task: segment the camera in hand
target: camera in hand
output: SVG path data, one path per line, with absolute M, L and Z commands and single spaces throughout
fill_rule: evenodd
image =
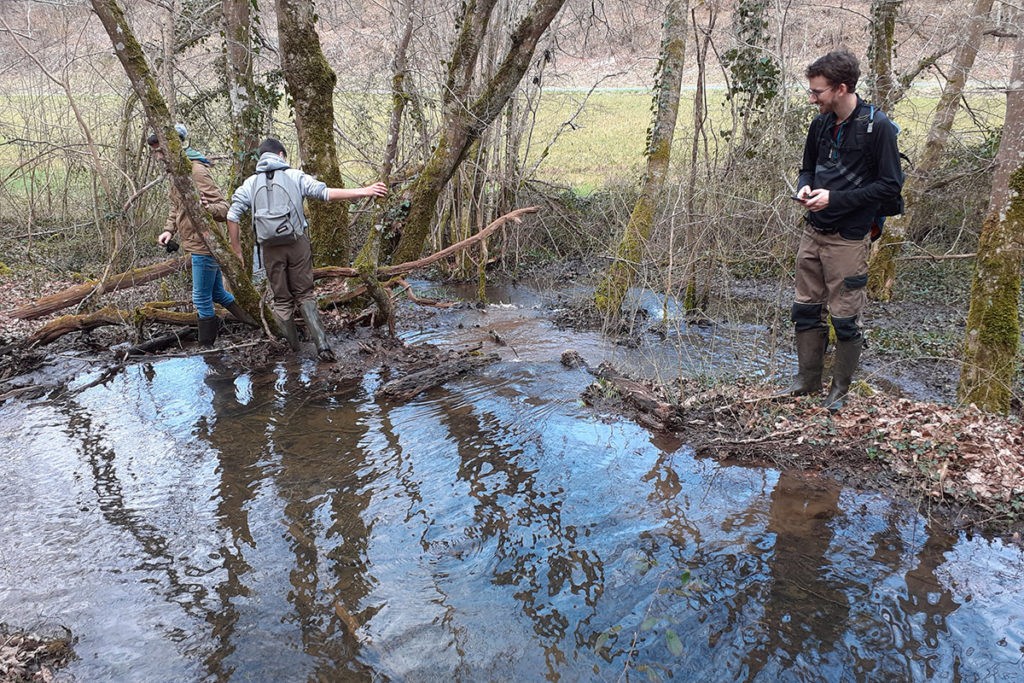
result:
M 179 250 L 180 246 L 174 239 L 170 239 L 166 242 L 165 247 L 167 253 L 171 253 L 175 252 Z

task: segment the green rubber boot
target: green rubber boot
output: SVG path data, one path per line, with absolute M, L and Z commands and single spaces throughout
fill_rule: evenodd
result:
M 822 389 L 822 377 L 824 362 L 824 353 L 828 342 L 827 330 L 822 327 L 809 330 L 796 332 L 795 336 L 798 361 L 798 372 L 793 378 L 790 386 L 774 395 L 778 398 L 816 394 L 820 393 Z
M 831 389 L 824 403 L 825 407 L 832 413 L 836 413 L 844 407 L 853 375 L 858 367 L 864 340 L 859 338 L 852 341 L 838 341 L 836 345 Z
M 327 335 L 319 315 L 319 311 L 315 300 L 304 301 L 300 306 L 300 309 L 307 326 L 310 335 L 316 347 L 320 360 L 326 362 L 334 362 L 336 358 L 327 340 Z

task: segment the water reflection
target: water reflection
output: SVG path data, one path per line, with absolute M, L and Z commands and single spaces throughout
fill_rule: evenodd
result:
M 946 680 L 1020 677 L 1024 611 L 1018 598 L 1024 559 L 1018 548 L 945 533 L 912 510 L 877 496 L 836 488 L 817 478 L 697 459 L 684 445 L 619 420 L 597 419 L 575 400 L 587 379 L 548 360 L 508 362 L 400 405 L 376 401 L 373 389 L 388 377 L 372 375 L 350 382 L 324 381 L 299 362 L 258 369 L 236 368 L 214 357 L 144 365 L 60 401 L 0 406 L 0 497 L 0 622 L 22 613 L 52 613 L 79 635 L 79 660 L 70 669 L 80 680 L 566 680 L 668 678 L 687 680 Z
M 848 626 L 849 607 L 844 590 L 847 582 L 833 572 L 828 556 L 833 538 L 831 522 L 840 512 L 838 487 L 801 473 L 782 472 L 770 495 L 766 532 L 774 537 L 769 566 L 771 577 L 766 583 L 763 603 L 762 632 L 745 657 L 746 680 L 755 680 L 769 665 L 771 678 L 785 670 L 809 678 L 821 673 L 830 653 L 836 649 L 841 635 Z
M 240 626 L 235 602 L 239 598 L 263 597 L 265 589 L 246 554 L 256 563 L 261 552 L 250 531 L 249 509 L 258 488 L 271 486 L 283 512 L 278 530 L 294 560 L 287 574 L 289 586 L 274 587 L 285 595 L 291 609 L 279 618 L 301 635 L 302 651 L 315 664 L 309 675 L 322 681 L 369 677 L 368 669 L 358 663 L 359 624 L 371 616 L 360 612 L 360 602 L 367 592 L 365 552 L 369 530 L 362 517 L 369 495 L 360 472 L 364 454 L 357 446 L 366 428 L 355 403 L 344 399 L 358 390 L 356 386 L 315 387 L 302 382 L 302 376 L 286 369 L 250 377 L 246 405 L 238 403 L 237 380 L 230 371 L 215 362 L 205 382 L 212 390 L 213 418 L 200 433 L 214 448 L 219 462 L 218 520 L 230 533 L 231 545 L 222 548 L 228 577 L 218 588 L 222 607 L 212 624 L 220 645 L 206 662 L 211 677 L 228 678 L 245 659 L 232 664 L 236 640 L 250 637 Z

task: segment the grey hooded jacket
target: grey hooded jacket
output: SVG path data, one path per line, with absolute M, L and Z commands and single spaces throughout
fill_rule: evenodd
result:
M 283 172 L 295 181 L 295 185 L 300 193 L 300 197 L 295 198 L 294 204 L 302 211 L 302 199 L 307 197 L 324 201 L 328 201 L 328 188 L 326 184 L 300 170 L 291 168 L 278 154 L 267 152 L 261 155 L 256 167 L 256 173 L 248 178 L 232 195 L 231 206 L 227 214 L 227 220 L 238 223 L 245 212 L 251 208 L 254 193 L 259 174 L 270 171 Z M 309 224 L 302 212 L 302 230 L 297 231 L 301 234 Z

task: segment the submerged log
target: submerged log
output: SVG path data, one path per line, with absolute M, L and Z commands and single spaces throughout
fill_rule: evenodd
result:
M 383 398 L 400 401 L 408 400 L 422 392 L 434 387 L 439 386 L 460 375 L 473 371 L 491 364 L 499 360 L 499 356 L 495 354 L 483 354 L 479 355 L 462 355 L 448 361 L 443 361 L 434 366 L 386 383 L 376 392 L 376 398 Z
M 133 269 L 113 276 L 104 281 L 96 280 L 74 286 L 63 291 L 44 297 L 29 305 L 16 310 L 10 313 L 11 317 L 24 320 L 32 320 L 80 303 L 95 291 L 106 292 L 130 288 L 161 278 L 169 274 L 181 271 L 190 265 L 190 258 L 184 256 L 170 259 L 142 268 Z

